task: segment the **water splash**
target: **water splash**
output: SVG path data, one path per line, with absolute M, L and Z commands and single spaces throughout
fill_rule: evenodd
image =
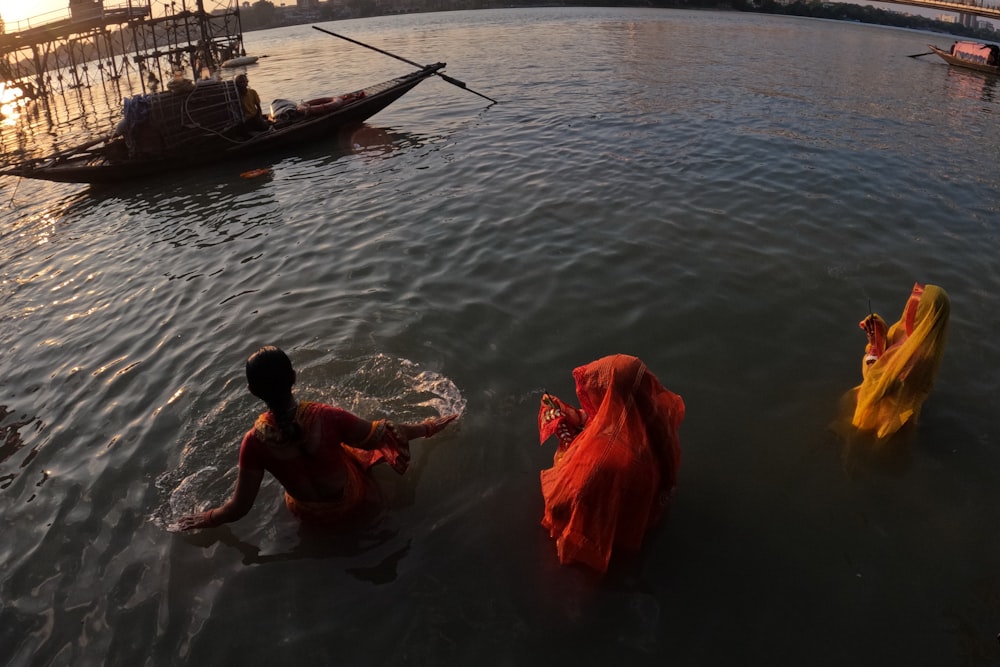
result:
M 205 510 L 208 504 L 204 495 L 203 489 L 210 484 L 211 480 L 218 477 L 219 470 L 217 466 L 206 466 L 183 478 L 171 492 L 168 500 L 169 516 L 173 519 L 164 525 L 169 532 L 179 532 L 178 519 L 182 516 Z M 164 524 L 162 518 L 160 524 Z
M 399 421 L 419 421 L 432 416 L 463 415 L 467 401 L 451 379 L 436 371 L 422 369 L 419 364 L 406 359 L 379 353 L 354 359 L 332 359 L 299 365 L 300 381 L 295 390 L 299 400 L 317 400 L 337 406 L 369 419 L 385 417 Z M 231 491 L 235 478 L 236 450 L 231 446 L 252 423 L 252 415 L 246 413 L 247 398 L 243 395 L 224 401 L 199 418 L 185 442 L 178 467 L 161 474 L 156 482 L 164 499 L 150 517 L 151 521 L 169 531 L 177 531 L 179 518 L 222 502 Z M 241 383 L 232 383 L 232 391 L 242 390 Z

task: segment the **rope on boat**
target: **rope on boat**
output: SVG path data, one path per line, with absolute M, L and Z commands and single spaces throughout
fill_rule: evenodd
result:
M 181 109 L 182 113 L 187 119 L 189 123 L 186 127 L 199 129 L 203 131 L 217 136 L 233 144 L 239 144 L 246 143 L 247 139 L 242 140 L 227 136 L 223 132 L 203 125 L 196 120 L 192 115 L 189 108 L 189 102 L 197 88 L 195 88 L 188 93 L 181 104 Z M 228 86 L 224 86 L 224 93 L 225 101 L 222 106 L 231 110 L 234 100 L 241 112 L 242 110 L 238 97 L 234 99 L 229 96 L 230 91 Z M 232 118 L 232 114 L 230 114 L 234 125 L 243 120 L 242 119 Z

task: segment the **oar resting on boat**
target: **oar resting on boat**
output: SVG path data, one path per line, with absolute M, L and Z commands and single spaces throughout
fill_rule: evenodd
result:
M 313 28 L 319 31 L 363 47 L 370 49 L 401 61 L 416 67 L 421 67 L 418 63 L 389 52 L 379 48 L 319 27 L 314 25 Z M 435 72 L 436 75 L 447 82 L 483 98 L 495 104 L 496 100 L 469 88 L 465 82 L 453 78 L 440 72 Z

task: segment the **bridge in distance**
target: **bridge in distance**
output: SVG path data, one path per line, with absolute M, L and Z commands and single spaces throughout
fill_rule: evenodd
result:
M 886 2 L 928 8 L 973 15 L 993 19 L 1000 20 L 1000 6 L 986 5 L 981 0 L 967 3 L 945 0 L 880 0 Z

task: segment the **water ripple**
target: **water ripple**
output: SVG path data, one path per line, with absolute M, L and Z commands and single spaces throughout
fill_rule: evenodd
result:
M 690 663 L 733 662 L 735 655 L 699 630 L 725 623 L 742 660 L 773 657 L 773 636 L 793 663 L 869 655 L 872 662 L 949 664 L 957 651 L 942 608 L 993 642 L 992 619 L 967 593 L 1000 555 L 985 536 L 997 520 L 991 471 L 1000 463 L 993 406 L 1000 352 L 991 335 L 998 325 L 996 99 L 988 79 L 899 55 L 923 49 L 923 37 L 907 31 L 731 12 L 583 8 L 455 12 L 338 22 L 339 29 L 428 63 L 445 59 L 452 75 L 502 101 L 495 106 L 433 77 L 343 141 L 111 188 L 19 183 L 0 231 L 0 513 L 3 517 L 0 642 L 13 663 L 255 662 L 335 655 L 343 662 L 472 662 L 488 660 L 516 663 L 546 658 L 545 637 L 560 636 L 561 658 L 597 662 L 650 656 Z M 541 387 L 572 397 L 572 368 L 614 351 L 637 354 L 689 405 L 682 431 L 685 459 L 676 511 L 647 547 L 643 594 L 593 585 L 557 565 L 539 519 L 538 470 L 551 464 L 552 449 L 538 447 L 534 418 Z M 164 530 L 178 514 L 220 501 L 232 490 L 238 439 L 261 406 L 245 392 L 244 359 L 266 342 L 284 346 L 299 366 L 299 396 L 405 419 L 461 411 L 460 427 L 416 452 L 413 475 L 378 477 L 391 501 L 378 526 L 352 539 L 309 536 L 287 514 L 272 480 L 247 518 L 212 535 L 170 535 Z M 915 280 L 942 284 L 953 297 L 953 322 L 944 367 L 910 447 L 887 466 L 844 462 L 828 427 L 840 395 L 857 382 L 864 339 L 856 324 L 872 308 L 894 318 Z M 251 73 L 263 97 L 325 94 L 401 74 L 399 63 L 298 26 L 247 34 L 248 47 L 271 56 Z M 399 640 L 362 658 L 329 643 L 361 627 L 361 608 Z M 884 643 L 884 618 L 917 630 L 906 645 Z M 602 654 L 593 652 L 595 636 L 624 638 Z M 216 641 L 239 625 L 245 645 Z M 706 590 L 728 590 L 722 614 Z M 241 179 L 242 171 L 270 167 L 265 178 Z M 965 553 L 960 569 L 940 568 Z

